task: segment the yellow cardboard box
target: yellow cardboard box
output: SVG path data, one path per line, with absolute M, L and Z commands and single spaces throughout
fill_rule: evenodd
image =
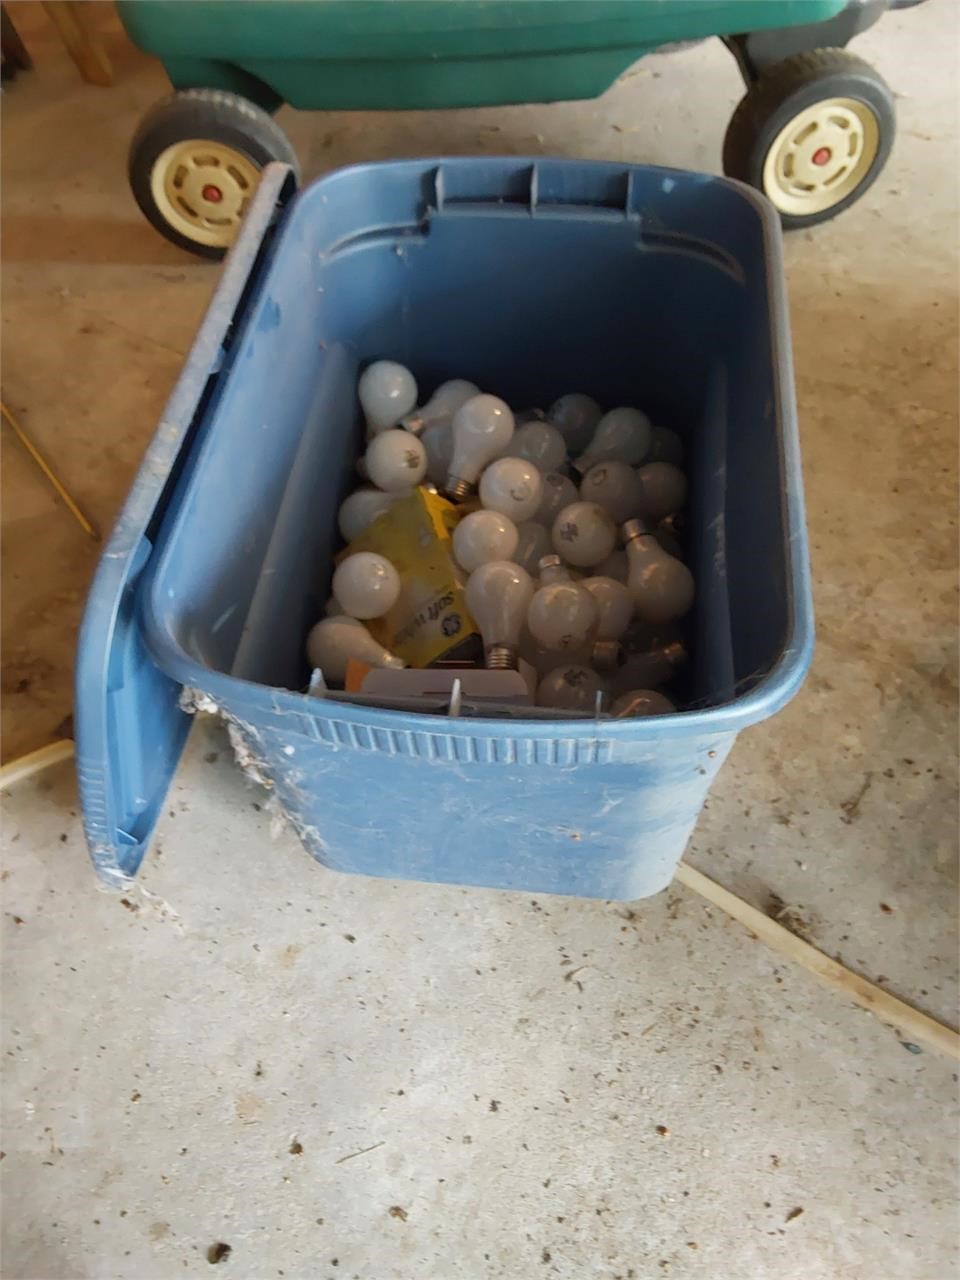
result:
M 423 668 L 442 658 L 482 658 L 482 647 L 475 624 L 466 607 L 463 576 L 452 554 L 452 533 L 462 514 L 451 502 L 420 486 L 406 498 L 394 503 L 343 550 L 336 559 L 361 551 L 375 552 L 387 558 L 396 567 L 402 586 L 396 605 L 383 617 L 365 623 L 372 634 L 386 648 L 404 660 L 410 667 Z

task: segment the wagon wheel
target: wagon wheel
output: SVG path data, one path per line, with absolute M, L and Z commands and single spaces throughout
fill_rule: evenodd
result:
M 131 143 L 128 164 L 129 183 L 139 206 L 152 225 L 172 242 L 203 257 L 221 258 L 232 244 L 244 214 L 258 186 L 262 168 L 271 161 L 282 161 L 298 171 L 296 156 L 285 134 L 269 114 L 240 96 L 220 90 L 197 89 L 178 92 L 153 107 L 143 119 Z
M 792 56 L 764 70 L 748 90 L 731 119 L 724 142 L 723 167 L 726 174 L 759 188 L 774 203 L 786 228 L 809 226 L 830 219 L 859 199 L 879 176 L 891 149 L 895 131 L 894 97 L 882 77 L 864 61 L 842 49 L 824 49 Z

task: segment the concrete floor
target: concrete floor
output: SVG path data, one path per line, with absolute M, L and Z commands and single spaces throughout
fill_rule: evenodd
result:
M 908 1049 L 897 1034 L 817 985 L 681 888 L 625 910 L 624 906 L 342 878 L 311 863 L 289 832 L 276 836 L 216 726 L 195 733 L 138 889 L 124 898 L 97 891 L 84 852 L 70 767 L 60 767 L 8 796 L 4 832 L 4 1278 L 206 1276 L 219 1241 L 223 1274 L 253 1278 L 710 1277 L 791 1280 L 939 1280 L 955 1268 L 955 1063 Z M 901 133 L 889 167 L 867 199 L 833 224 L 789 238 L 787 252 L 818 621 L 818 652 L 805 690 L 782 715 L 743 736 L 721 774 L 687 857 L 761 907 L 775 894 L 796 909 L 816 945 L 941 1019 L 954 1019 L 956 999 L 956 709 L 957 7 L 934 1 L 886 20 L 856 45 L 897 88 Z M 38 66 L 3 95 L 4 394 L 105 529 L 116 512 L 209 296 L 217 271 L 172 249 L 140 219 L 124 184 L 124 151 L 138 115 L 165 90 L 161 73 L 103 17 L 118 77 L 111 91 L 81 85 L 38 6 L 12 5 Z M 310 176 L 352 159 L 432 152 L 559 153 L 715 169 L 725 121 L 740 90 L 731 59 L 714 43 L 644 61 L 598 102 L 446 114 L 283 116 Z M 69 711 L 73 639 L 96 553 L 3 432 L 3 746 L 10 757 L 50 740 Z

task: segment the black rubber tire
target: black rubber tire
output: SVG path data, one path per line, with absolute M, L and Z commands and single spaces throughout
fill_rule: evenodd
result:
M 834 206 L 805 216 L 780 211 L 781 222 L 786 229 L 807 227 L 831 219 L 861 198 L 880 174 L 890 153 L 896 129 L 893 93 L 880 75 L 865 61 L 843 49 L 822 49 L 791 56 L 763 71 L 737 106 L 727 130 L 723 148 L 723 171 L 727 176 L 738 179 L 763 191 L 763 169 L 767 153 L 782 129 L 801 111 L 827 98 L 846 97 L 867 105 L 878 124 L 878 150 L 872 164 L 856 188 Z
M 295 153 L 284 132 L 267 112 L 240 96 L 226 91 L 207 89 L 192 89 L 178 92 L 154 105 L 143 118 L 131 142 L 128 159 L 128 176 L 131 189 L 139 207 L 151 224 L 166 238 L 180 247 L 205 258 L 222 259 L 227 248 L 202 244 L 184 235 L 167 221 L 152 195 L 150 179 L 156 159 L 171 145 L 190 138 L 208 139 L 233 147 L 260 169 L 273 160 L 291 165 L 299 179 L 299 167 Z

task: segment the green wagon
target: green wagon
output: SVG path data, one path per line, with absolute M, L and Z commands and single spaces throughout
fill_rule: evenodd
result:
M 747 88 L 729 123 L 723 149 L 723 172 L 764 190 L 789 228 L 829 219 L 859 198 L 877 177 L 890 151 L 895 127 L 893 97 L 881 76 L 844 46 L 890 8 L 910 7 L 921 0 L 239 0 L 119 0 L 118 11 L 133 42 L 162 61 L 176 92 L 147 112 L 132 142 L 129 167 L 131 187 L 144 214 L 168 239 L 203 256 L 219 257 L 229 248 L 266 162 L 279 159 L 297 167 L 293 148 L 272 115 L 283 102 L 306 110 L 429 109 L 582 99 L 597 96 L 643 54 L 675 44 L 719 36 L 735 57 Z

